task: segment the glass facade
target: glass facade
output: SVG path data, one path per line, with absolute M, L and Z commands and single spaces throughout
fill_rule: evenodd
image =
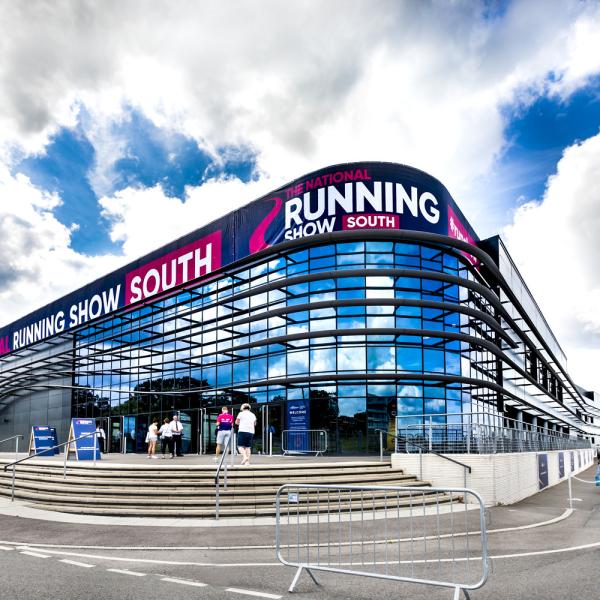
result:
M 502 420 L 521 426 L 582 436 L 598 430 L 590 425 L 599 414 L 568 376 L 564 354 L 498 236 L 480 242 L 441 183 L 422 172 L 390 162 L 332 166 L 308 175 L 0 329 L 0 439 L 20 433 L 28 437 L 31 425 L 54 425 L 64 441 L 71 417 L 96 418 L 109 434 L 109 451 L 141 451 L 150 421 L 179 413 L 185 430 L 184 452 L 209 452 L 214 444 L 214 423 L 221 406 L 250 402 L 258 418 L 257 451 L 267 451 L 267 438 L 273 434 L 275 452 L 297 406 L 303 407 L 306 428 L 328 430 L 330 453 L 360 453 L 379 451 L 379 429 L 394 434 L 411 427 L 459 425 L 472 420 L 502 425 Z
M 465 332 L 466 316 L 447 307 L 457 306 L 467 294 L 455 280 L 471 278 L 466 262 L 449 249 L 390 241 L 369 241 L 319 245 L 279 254 L 267 260 L 231 270 L 226 275 L 170 297 L 83 329 L 74 336 L 74 374 L 73 417 L 137 417 L 137 429 L 143 431 L 151 417 L 161 418 L 179 410 L 192 414 L 200 409 L 248 401 L 258 406 L 271 405 L 271 421 L 274 410 L 280 411 L 278 427 L 285 427 L 286 403 L 291 400 L 310 399 L 310 428 L 327 428 L 332 448 L 338 451 L 365 451 L 379 446 L 378 428 L 393 431 L 395 415 L 459 413 L 469 409 L 470 397 L 457 385 L 426 384 L 414 376 L 428 374 L 434 384 L 439 375 L 460 376 L 465 343 L 443 334 Z M 474 301 L 485 307 L 486 301 L 475 294 Z M 482 331 L 490 328 L 480 323 Z

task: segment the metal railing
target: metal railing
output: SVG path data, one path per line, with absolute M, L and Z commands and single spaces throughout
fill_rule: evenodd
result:
M 276 495 L 276 555 L 281 564 L 297 568 L 289 590 L 293 592 L 304 569 L 317 584 L 313 570 L 424 584 L 453 589 L 456 600 L 462 592 L 468 598 L 467 590 L 479 589 L 486 582 L 489 570 L 485 511 L 482 496 L 469 489 L 392 486 L 370 486 L 299 484 L 290 483 L 280 487 Z
M 18 458 L 19 438 L 23 438 L 23 435 L 18 434 L 4 439 L 0 440 L 0 444 L 10 441 L 14 439 L 15 441 L 15 460 L 18 460 Z
M 12 482 L 11 501 L 14 501 L 16 465 L 40 456 L 48 455 L 49 452 L 77 442 L 80 440 L 93 436 L 94 440 L 93 451 L 93 466 L 96 467 L 97 441 L 98 431 L 92 432 L 62 443 L 52 447 L 45 448 L 39 452 L 35 453 L 23 458 L 7 464 L 3 466 L 4 473 L 12 466 Z M 68 452 L 65 448 L 64 454 L 63 479 L 66 479 L 66 469 Z
M 302 430 L 283 430 L 281 438 L 282 446 L 282 451 L 284 455 L 291 454 L 315 454 L 315 456 L 323 455 L 328 450 L 328 438 L 327 431 L 323 429 L 311 430 L 307 428 Z
M 466 464 L 437 452 L 406 438 L 405 436 L 391 434 L 383 429 L 378 429 L 376 430 L 380 435 L 380 461 L 383 461 L 383 440 L 384 436 L 390 437 L 395 440 L 395 451 L 399 452 L 399 443 L 416 447 L 420 456 L 420 468 L 419 479 L 423 480 L 422 452 L 434 454 L 445 460 L 453 463 L 463 468 L 464 480 L 464 487 L 467 488 L 467 473 L 472 474 L 472 468 Z
M 235 442 L 235 433 L 232 431 L 226 443 L 222 449 L 222 453 L 217 468 L 215 476 L 215 519 L 218 520 L 220 515 L 220 487 L 221 471 L 223 468 L 224 478 L 224 489 L 227 490 L 228 478 L 227 459 L 228 449 L 230 453 L 231 466 L 233 466 Z
M 402 423 L 409 419 L 414 420 L 415 416 L 407 417 L 401 416 L 397 417 L 397 433 L 412 441 L 414 445 L 425 445 L 429 450 L 444 453 L 488 454 L 520 452 L 531 452 L 578 449 L 586 449 L 591 447 L 591 442 L 509 418 L 481 413 L 464 413 L 460 414 L 426 415 L 416 416 L 422 423 Z M 451 419 L 460 419 L 459 422 L 436 423 L 436 418 Z M 406 446 L 406 451 L 410 452 L 410 447 Z

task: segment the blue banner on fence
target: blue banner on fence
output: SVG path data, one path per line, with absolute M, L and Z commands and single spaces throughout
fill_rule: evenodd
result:
M 294 452 L 308 452 L 312 450 L 310 447 L 310 435 L 308 431 L 310 427 L 310 400 L 295 400 L 287 402 L 287 416 L 288 442 L 288 450 Z
M 87 437 L 70 444 L 71 450 L 75 450 L 76 454 L 77 460 L 94 460 L 94 452 L 95 436 L 91 435 Z M 94 419 L 82 419 L 75 418 L 71 419 L 70 441 L 82 436 L 96 431 L 96 423 Z M 96 443 L 96 459 L 101 459 L 99 444 Z
M 558 457 L 559 478 L 560 479 L 564 478 L 565 473 L 564 454 L 563 452 L 559 452 Z
M 538 464 L 538 473 L 539 489 L 541 490 L 547 487 L 549 482 L 548 479 L 548 454 L 537 454 Z
M 59 454 L 59 449 L 49 450 L 58 445 L 56 430 L 55 428 L 47 426 L 32 426 L 29 450 L 30 454 L 32 451 L 40 455 L 52 455 Z

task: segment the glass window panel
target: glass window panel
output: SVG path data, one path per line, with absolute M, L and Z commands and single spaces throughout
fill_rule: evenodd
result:
M 422 351 L 421 347 L 398 347 L 396 350 L 396 359 L 397 369 L 400 371 L 422 371 Z
M 364 371 L 366 366 L 366 354 L 364 346 L 339 346 L 337 350 L 338 364 L 338 370 L 343 371 Z
M 301 374 L 309 372 L 309 356 L 308 351 L 298 351 L 294 352 L 289 352 L 287 358 L 287 371 L 288 375 L 294 375 Z
M 389 346 L 367 346 L 367 362 L 369 371 L 395 371 L 396 367 L 395 354 L 395 347 Z
M 284 377 L 286 374 L 286 358 L 285 354 L 282 354 L 274 356 L 269 356 L 268 363 L 268 373 L 270 378 L 279 377 Z
M 338 385 L 338 397 L 365 397 L 366 389 L 365 385 Z
M 311 373 L 324 372 L 334 372 L 336 368 L 335 360 L 336 356 L 334 348 L 316 348 L 310 350 L 310 367 Z
M 424 371 L 429 372 L 444 372 L 444 352 L 442 351 L 430 349 L 424 349 L 423 353 L 424 367 Z

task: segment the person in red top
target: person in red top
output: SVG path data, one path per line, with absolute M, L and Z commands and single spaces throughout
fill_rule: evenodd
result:
M 217 461 L 223 447 L 226 447 L 229 441 L 232 431 L 234 419 L 227 406 L 223 406 L 221 414 L 217 418 L 217 440 L 215 461 Z

